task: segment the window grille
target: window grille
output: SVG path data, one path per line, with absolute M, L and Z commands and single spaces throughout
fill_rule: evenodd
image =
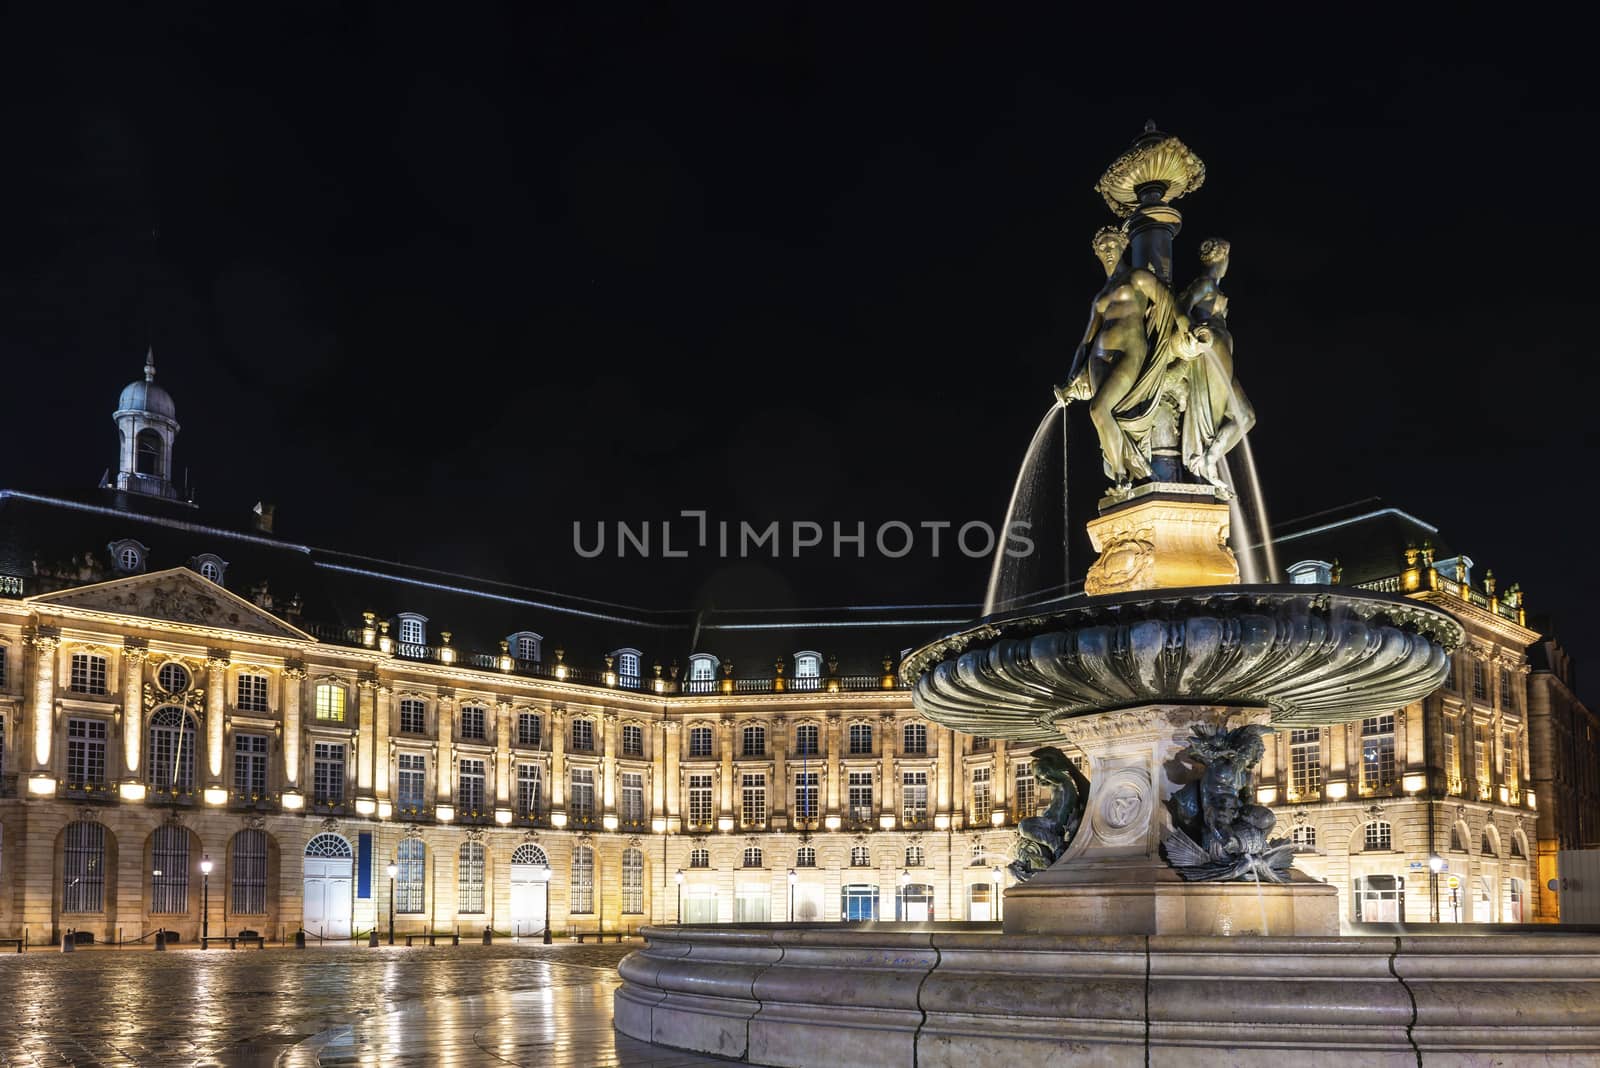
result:
M 240 915 L 260 915 L 267 913 L 267 890 L 268 844 L 265 832 L 254 829 L 245 829 L 235 836 L 231 863 L 232 911 Z

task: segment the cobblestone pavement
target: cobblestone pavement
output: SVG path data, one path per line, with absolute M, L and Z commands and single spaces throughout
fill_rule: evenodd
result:
M 0 1066 L 228 1066 L 234 1068 L 328 1064 L 408 1064 L 679 1065 L 720 1063 L 673 1054 L 613 1034 L 610 1023 L 616 961 L 638 945 L 503 943 L 492 946 L 222 950 L 33 952 L 0 956 Z

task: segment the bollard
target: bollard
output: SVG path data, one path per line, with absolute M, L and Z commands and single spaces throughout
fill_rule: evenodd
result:
M 167 949 L 164 929 L 159 929 L 156 933 L 154 947 L 156 951 L 166 951 Z
M 294 938 L 294 945 L 296 949 L 306 949 L 306 939 L 304 929 L 296 930 Z
M 452 946 L 460 946 L 460 937 L 459 932 L 452 934 Z
M 485 926 L 482 937 L 482 944 L 486 946 L 492 945 L 492 930 L 489 926 Z
M 68 931 L 62 935 L 61 949 L 62 953 L 75 952 L 75 944 L 72 932 Z
M 374 927 L 369 934 L 368 945 L 369 948 L 376 948 L 379 944 L 379 939 L 376 927 Z

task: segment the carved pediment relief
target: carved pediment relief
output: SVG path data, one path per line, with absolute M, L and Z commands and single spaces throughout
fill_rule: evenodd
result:
M 315 640 L 309 635 L 184 567 L 53 592 L 27 599 L 40 610 L 60 609 L 63 615 L 86 614 L 128 616 L 184 626 L 241 633 L 304 642 Z

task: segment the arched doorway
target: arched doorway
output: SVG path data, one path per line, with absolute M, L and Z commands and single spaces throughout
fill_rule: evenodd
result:
M 537 844 L 526 842 L 517 847 L 513 853 L 510 868 L 510 913 L 513 932 L 518 935 L 540 934 L 544 931 L 547 912 L 547 893 L 551 872 L 546 854 Z
M 932 884 L 909 883 L 899 888 L 896 900 L 896 919 L 908 922 L 926 922 L 930 920 L 933 903 L 933 888 Z
M 307 845 L 304 858 L 303 927 L 308 932 L 332 938 L 348 938 L 351 932 L 353 860 L 353 850 L 348 840 L 336 834 L 324 833 L 314 837 Z

